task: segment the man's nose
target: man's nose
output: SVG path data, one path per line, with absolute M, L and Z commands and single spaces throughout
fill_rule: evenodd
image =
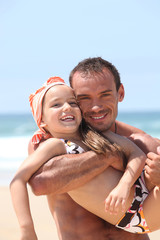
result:
M 91 110 L 95 112 L 99 112 L 98 111 L 103 109 L 103 107 L 102 103 L 98 102 L 100 101 L 95 101 L 93 102 L 92 103 Z

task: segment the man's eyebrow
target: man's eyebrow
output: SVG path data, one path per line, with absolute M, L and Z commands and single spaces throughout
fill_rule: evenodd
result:
M 85 97 L 90 95 L 88 94 L 77 94 L 76 98 L 77 96 L 77 98 L 81 97 Z M 113 92 L 112 91 L 110 88 L 109 90 L 105 90 L 99 93 L 101 94 Z
M 88 94 L 79 94 L 75 97 L 84 97 L 90 95 Z
M 109 93 L 113 91 L 109 89 L 109 90 L 102 91 L 101 94 L 105 93 Z

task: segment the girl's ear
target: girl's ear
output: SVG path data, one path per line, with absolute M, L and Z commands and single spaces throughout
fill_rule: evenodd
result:
M 45 121 L 41 120 L 40 127 L 44 129 L 47 127 L 47 124 L 43 122 Z
M 121 102 L 123 101 L 125 93 L 123 84 L 121 84 L 118 91 L 118 101 Z

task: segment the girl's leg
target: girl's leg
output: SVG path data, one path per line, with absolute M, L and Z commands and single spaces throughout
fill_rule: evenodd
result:
M 100 174 L 87 183 L 77 189 L 75 189 L 69 192 L 69 194 L 73 200 L 86 209 L 96 215 L 108 222 L 114 225 L 117 223 L 119 219 L 121 219 L 124 214 L 125 213 L 120 210 L 117 215 L 110 214 L 109 212 L 105 212 L 105 200 L 108 195 L 117 185 L 123 174 L 123 173 L 111 167 L 108 167 L 105 171 Z M 126 208 L 125 211 L 129 208 L 133 200 L 134 194 L 134 187 L 132 187 L 126 204 Z
M 145 219 L 150 231 L 154 231 L 160 229 L 160 188 L 156 186 L 156 188 L 155 186 L 151 192 L 150 192 L 148 196 L 145 200 L 143 204 L 143 208 L 144 214 Z

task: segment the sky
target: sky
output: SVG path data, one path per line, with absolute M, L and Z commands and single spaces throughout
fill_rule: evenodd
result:
M 68 77 L 71 70 L 82 60 L 89 57 L 101 57 L 113 63 L 120 73 L 121 79 L 125 89 L 125 98 L 123 102 L 119 104 L 119 111 L 160 111 L 160 13 L 160 0 L 154 0 L 82 0 L 78 1 L 72 0 L 26 0 L 0 0 L 0 114 L 7 113 L 26 113 L 30 112 L 28 96 L 38 88 L 51 76 L 61 76 L 68 84 Z

